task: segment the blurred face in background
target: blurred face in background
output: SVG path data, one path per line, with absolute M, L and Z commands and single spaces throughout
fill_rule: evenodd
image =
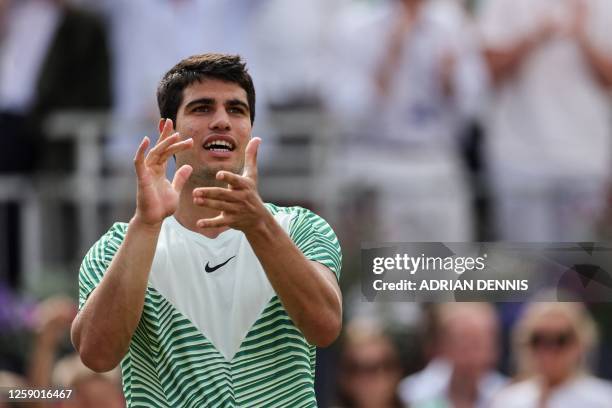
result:
M 392 343 L 385 338 L 381 337 L 362 343 L 349 345 L 344 351 L 340 369 L 339 380 L 341 389 L 355 407 L 373 407 L 382 408 L 394 405 L 397 386 L 402 377 L 402 372 L 397 353 Z
M 443 332 L 442 349 L 443 356 L 452 364 L 454 370 L 462 375 L 476 378 L 484 374 L 495 366 L 498 356 L 497 343 L 498 339 L 496 322 L 486 314 L 474 314 L 466 315 L 448 322 Z
M 583 353 L 583 349 L 575 328 L 570 319 L 559 313 L 552 313 L 538 319 L 527 339 L 529 348 L 533 361 L 535 371 L 553 385 L 561 382 L 574 373 L 579 368 Z

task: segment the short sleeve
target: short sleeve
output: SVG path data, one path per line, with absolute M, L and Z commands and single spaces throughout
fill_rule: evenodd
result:
M 328 267 L 336 276 L 339 281 L 340 277 L 342 258 L 340 245 L 336 235 L 331 227 L 324 219 L 312 212 L 306 209 L 300 208 L 292 220 L 289 229 L 289 235 L 301 252 L 305 255 L 307 259 L 318 262 Z
M 81 265 L 79 273 L 79 309 L 80 311 L 91 293 L 100 282 L 105 272 L 108 268 L 115 254 L 118 250 L 124 238 L 127 228 L 127 224 L 123 223 L 115 223 L 106 234 L 101 237 L 90 249 L 85 256 Z

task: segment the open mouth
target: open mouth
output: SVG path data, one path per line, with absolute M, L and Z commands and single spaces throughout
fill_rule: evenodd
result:
M 204 149 L 211 151 L 220 152 L 230 152 L 234 150 L 235 146 L 230 142 L 223 140 L 213 140 L 209 142 L 208 142 L 204 145 Z

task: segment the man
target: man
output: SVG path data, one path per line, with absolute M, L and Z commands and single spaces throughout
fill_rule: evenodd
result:
M 495 393 L 505 385 L 506 379 L 494 369 L 498 359 L 499 325 L 498 318 L 494 309 L 490 304 L 462 302 L 441 304 L 436 309 L 436 322 L 439 332 L 435 340 L 438 353 L 423 370 L 407 377 L 400 383 L 399 390 L 400 395 L 406 404 L 412 407 L 472 407 L 477 408 L 489 406 Z
M 331 108 L 344 119 L 341 130 L 351 139 L 350 148 L 341 150 L 347 159 L 342 164 L 342 183 L 356 184 L 374 192 L 378 214 L 383 214 L 367 233 L 375 240 L 400 241 L 470 241 L 473 236 L 472 215 L 470 211 L 470 195 L 460 154 L 461 135 L 470 119 L 476 114 L 479 98 L 485 88 L 480 79 L 485 69 L 466 14 L 455 1 L 393 0 L 374 5 L 355 5 L 338 24 L 344 32 L 336 38 L 334 76 L 336 85 L 326 87 L 333 91 L 327 98 L 332 104 Z
M 486 89 L 481 79 L 486 69 L 466 13 L 456 1 L 392 0 L 373 2 L 351 2 L 335 26 L 340 27 L 333 41 L 333 65 L 325 99 L 333 113 L 339 118 L 339 130 L 345 138 L 338 153 L 345 159 L 332 162 L 338 166 L 338 185 L 354 199 L 345 201 L 361 219 L 360 223 L 350 223 L 356 232 L 353 236 L 368 237 L 371 241 L 402 242 L 444 241 L 455 242 L 471 241 L 474 235 L 470 190 L 460 149 L 466 126 L 477 113 L 479 97 Z M 346 295 L 346 314 L 352 316 L 370 316 L 376 320 L 382 317 L 399 331 L 416 330 L 421 310 L 416 304 L 402 303 L 362 302 L 361 288 L 356 286 Z
M 612 125 L 609 91 L 612 87 L 612 42 L 610 32 L 612 21 L 612 2 L 605 0 L 488 0 L 483 5 L 480 19 L 486 59 L 496 86 L 488 119 L 486 152 L 492 180 L 499 239 L 511 241 L 595 241 L 595 227 L 604 206 L 612 161 L 611 148 Z
M 298 207 L 284 208 L 262 203 L 257 192 L 257 151 L 261 139 L 251 138 L 255 97 L 252 80 L 239 56 L 207 54 L 186 58 L 164 75 L 158 90 L 158 102 L 162 118 L 158 143 L 146 154 L 150 141 L 144 138 L 134 159 L 138 181 L 136 212 L 129 224 L 117 223 L 87 253 L 80 271 L 80 312 L 72 325 L 72 340 L 84 363 L 96 371 L 108 371 L 121 362 L 127 406 L 207 407 L 212 406 L 315 406 L 314 383 L 315 346 L 327 346 L 338 336 L 341 325 L 341 295 L 338 285 L 341 257 L 338 241 L 328 224 L 310 211 Z M 171 184 L 164 176 L 167 160 L 174 155 L 178 169 Z
M 108 51 L 105 26 L 96 17 L 63 1 L 53 0 L 2 0 L 0 4 L 0 135 L 0 176 L 12 176 L 29 177 L 38 169 L 58 171 L 72 168 L 72 146 L 64 141 L 51 140 L 46 133 L 44 123 L 53 112 L 66 109 L 92 110 L 108 108 L 110 101 L 110 81 Z M 18 220 L 23 216 L 22 201 L 9 197 L 9 201 L 4 197 L 0 206 L 0 252 L 7 255 L 0 260 L 0 279 L 6 278 L 11 286 L 16 287 L 27 279 L 23 274 L 30 272 L 20 255 L 22 251 L 23 231 Z M 58 217 L 53 206 L 45 205 L 45 216 L 60 226 L 63 217 Z M 48 248 L 51 252 L 61 252 L 64 241 L 55 239 L 53 246 Z M 56 234 L 57 228 L 52 227 L 47 230 Z M 49 212 L 55 216 L 48 217 Z

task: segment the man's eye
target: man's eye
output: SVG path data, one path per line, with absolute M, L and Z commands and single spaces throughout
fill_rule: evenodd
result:
M 229 113 L 236 113 L 240 114 L 244 113 L 244 110 L 242 108 L 236 107 L 230 107 L 228 110 Z
M 208 112 L 212 109 L 208 106 L 199 106 L 194 108 L 194 112 Z

